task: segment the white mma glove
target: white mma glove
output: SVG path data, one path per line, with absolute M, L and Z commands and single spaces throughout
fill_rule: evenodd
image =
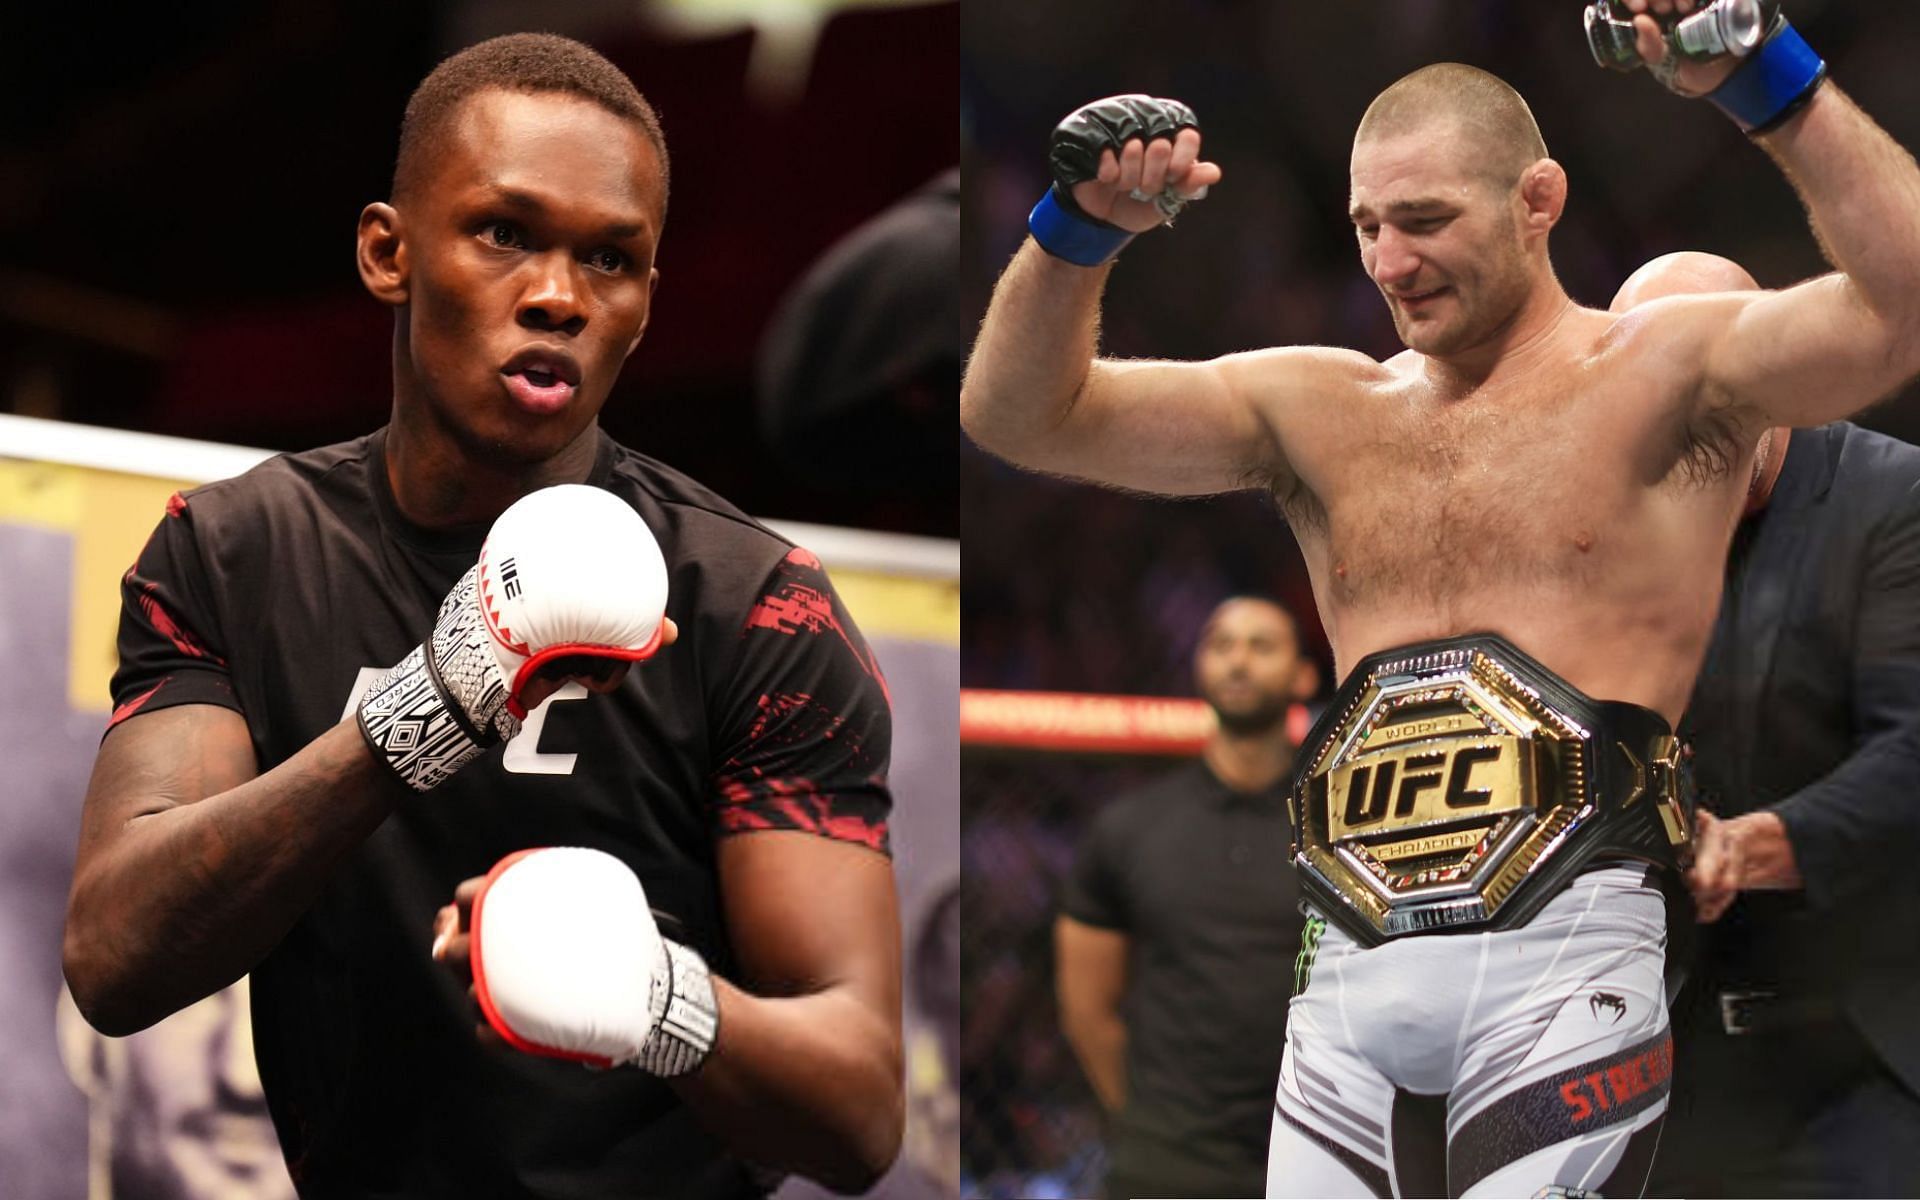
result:
M 644 522 L 632 508 L 602 488 L 562 484 L 531 493 L 510 506 L 494 523 L 477 562 L 444 599 L 432 635 L 371 687 L 358 708 L 358 724 L 373 749 L 415 790 L 427 791 L 443 782 L 496 741 L 513 738 L 527 712 L 521 698 L 538 668 L 563 655 L 617 661 L 642 661 L 658 651 L 663 633 L 668 580 L 662 552 Z
M 509 1044 L 525 1052 L 606 1067 L 632 1063 L 655 1075 L 674 1076 L 694 1070 L 710 1052 L 718 1029 L 717 1003 L 705 963 L 697 952 L 660 936 L 640 881 L 622 860 L 599 850 L 567 847 L 527 850 L 510 855 L 493 868 L 472 903 L 469 953 L 476 996 L 489 1023 Z

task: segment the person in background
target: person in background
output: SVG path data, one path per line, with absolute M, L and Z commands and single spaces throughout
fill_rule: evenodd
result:
M 1301 649 L 1296 622 L 1284 608 L 1266 599 L 1236 597 L 1216 607 L 1204 629 L 1193 664 L 1198 691 L 1217 715 L 1217 726 L 1200 759 L 1107 806 L 1095 822 L 1067 885 L 1056 926 L 1057 986 L 1063 1029 L 1110 1119 L 1108 1195 L 1258 1196 L 1263 1191 L 1274 1079 L 1282 1057 L 1293 962 L 1305 921 L 1290 864 L 1286 794 L 1295 754 L 1286 715 L 1317 690 L 1318 670 Z
M 1808 430 L 1776 429 L 1762 436 L 1747 512 L 1732 542 L 1724 599 L 1707 656 L 1682 728 L 1708 806 L 1699 813 L 1700 849 L 1687 879 L 1704 925 L 1673 1019 L 1676 1041 L 1675 1091 L 1650 1194 L 1684 1196 L 1883 1196 L 1920 1194 L 1920 1042 L 1910 1017 L 1920 1006 L 1920 892 L 1904 869 L 1920 849 L 1920 449 L 1842 421 Z M 1738 264 L 1703 253 L 1657 258 L 1631 277 L 1613 304 L 1616 311 L 1677 293 L 1749 291 L 1758 286 Z

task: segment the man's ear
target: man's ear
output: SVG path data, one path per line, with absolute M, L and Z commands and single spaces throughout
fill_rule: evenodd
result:
M 409 266 L 400 213 L 388 203 L 375 202 L 366 206 L 361 213 L 357 230 L 356 264 L 364 285 L 375 298 L 390 306 L 398 307 L 407 303 L 409 298 Z
M 649 274 L 647 307 L 640 326 L 630 343 L 625 357 L 630 357 L 640 344 L 650 319 L 651 307 L 660 277 L 660 273 L 657 268 L 650 268 Z
M 1543 235 L 1550 231 L 1561 217 L 1567 197 L 1568 183 L 1564 168 L 1551 158 L 1541 158 L 1524 169 L 1520 182 L 1519 193 L 1522 206 L 1522 217 L 1529 235 Z

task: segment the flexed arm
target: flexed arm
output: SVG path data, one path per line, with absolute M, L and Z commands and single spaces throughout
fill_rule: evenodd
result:
M 1219 166 L 1200 160 L 1201 135 L 1185 105 L 1139 97 L 1116 97 L 1084 107 L 1057 128 L 1052 158 L 1056 182 L 1029 222 L 1034 235 L 1019 251 L 997 286 L 971 357 L 961 397 L 962 425 L 982 447 L 1025 467 L 1161 494 L 1205 494 L 1249 486 L 1274 474 L 1283 460 L 1275 424 L 1283 424 L 1288 397 L 1319 395 L 1340 374 L 1377 366 L 1361 355 L 1317 348 L 1266 351 L 1195 363 L 1097 359 L 1099 304 L 1112 257 L 1134 236 L 1155 228 L 1221 178 Z
M 1886 396 L 1920 370 L 1920 165 L 1831 82 L 1817 56 L 1781 19 L 1766 42 L 1738 68 L 1726 60 L 1681 65 L 1668 76 L 1676 92 L 1707 95 L 1750 132 L 1782 169 L 1807 207 L 1814 233 L 1838 272 L 1777 292 L 1673 301 L 1667 319 L 1698 323 L 1703 405 L 1739 405 L 1755 429 L 1768 425 L 1810 426 L 1849 415 Z M 1652 17 L 1701 6 L 1670 0 L 1625 0 L 1636 13 L 1640 54 L 1654 64 L 1668 56 Z

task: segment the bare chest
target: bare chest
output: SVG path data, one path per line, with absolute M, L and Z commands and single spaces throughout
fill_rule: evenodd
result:
M 1645 490 L 1619 449 L 1621 431 L 1599 424 L 1592 399 L 1569 387 L 1443 403 L 1416 400 L 1388 407 L 1358 428 L 1324 486 L 1317 530 L 1302 538 L 1323 573 L 1324 592 L 1336 602 L 1359 606 L 1384 603 L 1441 606 L 1461 595 L 1485 596 L 1489 590 L 1590 586 L 1628 545 Z

